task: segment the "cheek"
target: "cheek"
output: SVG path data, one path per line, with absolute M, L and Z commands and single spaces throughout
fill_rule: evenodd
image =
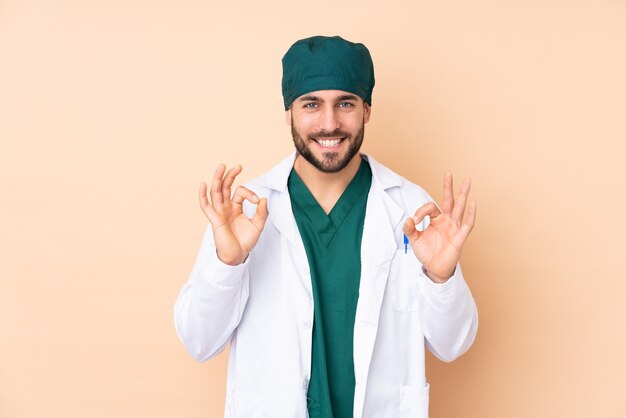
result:
M 352 132 L 353 134 L 359 131 L 361 127 L 364 122 L 363 119 L 363 115 L 351 115 L 351 116 L 343 120 L 341 125 L 343 130 Z
M 305 136 L 310 132 L 312 132 L 315 128 L 315 118 L 309 115 L 305 115 L 293 120 L 293 126 L 300 135 Z

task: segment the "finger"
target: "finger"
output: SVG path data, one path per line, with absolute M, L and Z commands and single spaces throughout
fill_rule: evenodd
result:
M 231 200 L 231 187 L 235 180 L 236 176 L 240 174 L 242 170 L 242 165 L 236 165 L 229 170 L 223 180 L 221 194 L 222 192 L 223 201 Z
M 220 164 L 214 174 L 214 175 L 211 187 L 211 199 L 213 207 L 217 209 L 222 206 L 223 202 L 221 190 L 222 183 L 222 179 L 224 174 L 225 168 L 226 168 L 224 164 Z
M 475 221 L 477 209 L 477 205 L 475 201 L 470 203 L 467 216 L 460 230 L 461 237 L 464 242 L 475 225 Z
M 449 215 L 451 214 L 454 206 L 453 181 L 452 173 L 448 172 L 444 174 L 443 189 L 443 193 L 442 212 Z
M 252 223 L 256 226 L 259 231 L 263 230 L 265 223 L 269 214 L 268 207 L 268 203 L 266 198 L 262 198 L 259 202 L 255 214 L 251 220 Z
M 244 198 L 255 204 L 259 203 L 259 198 L 255 193 L 248 189 L 243 186 L 238 186 L 235 191 L 232 201 L 238 204 L 243 204 Z
M 416 225 L 422 222 L 425 216 L 429 216 L 430 218 L 434 218 L 442 214 L 441 212 L 434 202 L 429 202 L 418 208 L 413 217 L 413 220 Z
M 205 182 L 201 182 L 198 194 L 200 206 L 202 208 L 209 205 L 207 194 L 207 186 Z
M 461 224 L 468 196 L 471 186 L 471 179 L 466 178 L 463 183 L 457 199 L 452 212 L 452 219 L 460 226 Z
M 209 203 L 207 195 L 207 183 L 201 182 L 198 194 L 199 196 L 199 203 L 201 209 L 212 224 L 217 218 L 217 214 L 213 208 Z
M 405 222 L 405 223 L 402 229 L 404 233 L 407 237 L 411 245 L 413 245 L 420 238 L 423 233 L 424 232 L 419 231 L 416 229 L 414 220 L 412 218 L 408 218 Z

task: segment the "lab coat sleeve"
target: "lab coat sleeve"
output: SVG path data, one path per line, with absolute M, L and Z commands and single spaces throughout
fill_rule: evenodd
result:
M 196 360 L 203 362 L 216 356 L 223 351 L 231 338 L 242 317 L 249 293 L 249 276 L 248 272 L 250 255 L 243 264 L 236 266 L 231 266 L 222 262 L 217 256 L 212 230 L 209 224 L 205 233 L 200 250 L 189 278 L 181 290 L 174 307 L 174 316 L 176 331 L 179 337 L 189 352 Z
M 476 305 L 469 288 L 464 280 L 460 265 L 457 265 L 454 275 L 444 283 L 435 283 L 422 272 L 420 276 L 421 293 L 423 299 L 422 308 L 423 328 L 427 346 L 430 351 L 441 360 L 448 362 L 452 361 L 467 351 L 474 341 L 478 326 L 478 314 Z

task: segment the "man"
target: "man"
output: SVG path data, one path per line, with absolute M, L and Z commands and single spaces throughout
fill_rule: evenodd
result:
M 469 349 L 477 332 L 477 309 L 458 265 L 463 243 L 473 227 L 477 207 L 472 203 L 463 219 L 470 183 L 467 179 L 454 199 L 451 174 L 444 176 L 444 196 L 440 210 L 425 191 L 358 151 L 364 138 L 364 125 L 370 120 L 374 72 L 368 48 L 337 37 L 318 36 L 297 41 L 283 57 L 283 93 L 287 122 L 291 127 L 296 152 L 263 176 L 230 193 L 241 166 L 226 171 L 224 164 L 217 168 L 207 197 L 207 185 L 202 182 L 199 193 L 200 205 L 210 223 L 189 280 L 182 289 L 175 306 L 176 329 L 185 346 L 199 362 L 218 355 L 230 341 L 225 417 L 276 418 L 428 417 L 428 384 L 425 378 L 425 347 L 444 361 L 451 361 Z

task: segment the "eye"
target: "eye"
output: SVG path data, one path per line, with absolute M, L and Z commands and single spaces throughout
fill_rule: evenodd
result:
M 314 109 L 318 107 L 318 104 L 315 102 L 309 102 L 305 104 L 304 105 L 303 107 L 307 109 Z
M 350 102 L 340 102 L 338 105 L 338 107 L 346 108 L 350 108 L 354 107 L 354 104 Z

